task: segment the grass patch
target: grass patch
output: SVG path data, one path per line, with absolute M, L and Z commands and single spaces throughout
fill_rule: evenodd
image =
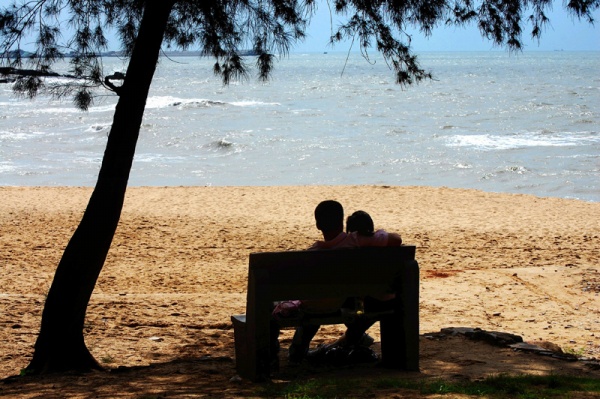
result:
M 264 393 L 269 397 L 282 397 L 288 399 L 315 399 L 338 398 L 351 398 L 355 396 L 357 392 L 364 392 L 365 388 L 360 382 L 355 380 L 335 379 L 311 379 L 311 380 L 291 382 L 283 387 L 269 387 Z
M 572 355 L 578 357 L 576 358 L 580 358 L 584 355 L 585 351 L 585 348 L 582 347 L 578 349 L 569 347 L 564 347 L 566 348 L 563 348 L 564 353 Z
M 101 362 L 107 364 L 114 363 L 115 361 L 115 360 L 112 356 L 108 355 L 101 358 Z
M 270 397 L 280 397 L 288 399 L 309 399 L 356 398 L 371 397 L 379 391 L 394 390 L 410 391 L 414 394 L 425 395 L 448 395 L 457 394 L 494 399 L 576 399 L 580 393 L 600 393 L 600 379 L 554 375 L 548 376 L 531 376 L 527 375 L 517 376 L 500 375 L 491 377 L 478 381 L 466 382 L 462 381 L 458 382 L 442 380 L 421 380 L 417 381 L 398 378 L 372 379 L 363 380 L 359 379 L 328 379 L 324 380 L 316 379 L 292 382 L 283 386 L 274 386 L 264 387 L 263 395 Z
M 595 392 L 600 393 L 600 380 L 596 379 L 553 375 L 549 376 L 533 376 L 529 375 L 517 376 L 500 375 L 487 378 L 481 381 L 465 382 L 455 382 L 442 380 L 430 381 L 405 381 L 396 386 L 397 382 L 381 380 L 377 382 L 377 386 L 391 388 L 396 387 L 411 390 L 417 390 L 422 394 L 460 394 L 474 396 L 483 396 L 491 398 L 521 398 L 525 399 L 544 398 L 576 398 L 578 392 Z M 419 386 L 410 386 L 416 384 Z

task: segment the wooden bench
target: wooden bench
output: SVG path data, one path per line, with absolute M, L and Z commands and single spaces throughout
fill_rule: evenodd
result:
M 364 297 L 393 292 L 397 296 L 392 310 L 372 316 L 379 320 L 381 337 L 381 362 L 386 367 L 419 371 L 419 271 L 415 256 L 415 245 L 414 246 L 345 249 L 321 251 L 296 251 L 250 254 L 249 264 L 246 314 L 231 316 L 234 329 L 236 368 L 239 376 L 257 381 L 270 377 L 270 357 L 269 348 L 272 302 L 285 300 Z M 314 315 L 281 321 L 281 326 L 297 326 L 305 324 L 341 324 L 348 321 L 345 314 Z

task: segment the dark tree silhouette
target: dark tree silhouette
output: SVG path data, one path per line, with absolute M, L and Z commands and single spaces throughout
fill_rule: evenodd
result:
M 59 372 L 69 370 L 83 371 L 101 368 L 85 345 L 83 331 L 86 310 L 98 277 L 102 269 L 119 221 L 149 89 L 162 47 L 184 49 L 197 46 L 203 55 L 215 57 L 214 72 L 227 83 L 234 79 L 247 78 L 250 68 L 240 54 L 240 49 L 252 49 L 256 55 L 256 70 L 259 79 L 268 80 L 276 56 L 286 55 L 293 44 L 305 37 L 305 30 L 316 7 L 328 7 L 332 13 L 344 16 L 346 22 L 332 29 L 331 44 L 347 40 L 356 43 L 365 58 L 373 48 L 382 55 L 395 74 L 397 83 L 407 85 L 432 77 L 420 65 L 410 46 L 411 38 L 405 29 L 416 28 L 427 36 L 440 24 L 459 25 L 476 24 L 482 35 L 497 45 L 513 50 L 521 50 L 523 28 L 528 27 L 533 38 L 539 38 L 548 20 L 545 13 L 553 4 L 548 0 L 368 0 L 330 0 L 326 3 L 312 0 L 96 0 L 31 0 L 12 4 L 0 11 L 0 62 L 16 76 L 13 88 L 16 94 L 34 98 L 41 89 L 59 97 L 72 96 L 76 106 L 85 111 L 92 103 L 94 90 L 101 85 L 119 96 L 112 125 L 97 182 L 81 221 L 69 242 L 59 263 L 45 305 L 33 358 L 26 371 L 30 373 Z M 118 32 L 124 53 L 130 59 L 125 75 L 103 76 L 99 54 L 107 47 L 106 34 L 109 30 Z M 43 77 L 52 74 L 51 66 L 66 53 L 70 56 L 72 83 L 56 85 L 47 84 Z M 600 0 L 571 0 L 564 5 L 575 17 L 593 22 L 592 14 L 599 6 Z M 20 43 L 35 36 L 36 51 L 30 57 L 24 58 Z M 24 63 L 37 73 L 19 73 Z M 65 42 L 60 42 L 61 34 L 72 33 Z

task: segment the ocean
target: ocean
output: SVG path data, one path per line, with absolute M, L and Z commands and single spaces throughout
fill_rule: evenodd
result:
M 356 53 L 293 53 L 277 62 L 271 81 L 263 84 L 254 77 L 225 86 L 212 72 L 213 59 L 193 57 L 162 57 L 153 81 L 130 179 L 130 186 L 268 186 L 291 185 L 419 185 L 477 189 L 491 192 L 518 193 L 600 202 L 600 52 L 527 52 L 516 54 L 500 51 L 483 52 L 435 52 L 418 54 L 423 67 L 433 73 L 435 79 L 405 88 L 395 84 L 392 70 L 378 57 L 367 61 Z M 99 90 L 94 106 L 87 112 L 77 111 L 69 100 L 56 101 L 42 94 L 33 101 L 13 97 L 10 84 L 0 84 L 0 186 L 94 186 L 113 116 L 116 97 Z M 103 59 L 107 71 L 125 71 L 121 59 L 113 57 Z M 66 73 L 66 63 L 56 69 Z

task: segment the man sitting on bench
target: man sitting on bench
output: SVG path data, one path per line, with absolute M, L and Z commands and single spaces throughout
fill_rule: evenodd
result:
M 344 213 L 342 205 L 338 201 L 327 200 L 318 204 L 314 212 L 317 228 L 322 232 L 324 240 L 315 242 L 308 250 L 323 250 L 371 246 L 399 246 L 403 243 L 400 235 L 379 230 L 373 234 L 360 234 L 356 231 L 344 233 Z M 312 339 L 319 329 L 320 325 L 307 325 L 301 327 L 297 327 L 289 350 L 289 358 L 290 362 L 298 363 L 304 359 L 307 354 Z M 354 322 L 347 325 L 347 330 L 338 343 L 349 346 L 358 344 L 365 334 L 366 330 L 372 326 L 374 321 L 357 318 Z M 339 309 L 347 298 L 334 299 L 327 301 L 303 301 L 303 307 L 314 313 L 321 312 L 325 313 L 334 309 Z M 382 302 L 373 298 L 365 298 L 365 308 L 367 309 L 379 306 Z M 279 329 L 272 331 L 272 337 L 277 341 Z M 277 353 L 277 348 L 272 349 Z

